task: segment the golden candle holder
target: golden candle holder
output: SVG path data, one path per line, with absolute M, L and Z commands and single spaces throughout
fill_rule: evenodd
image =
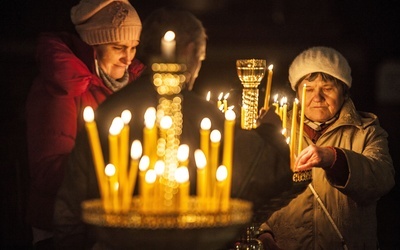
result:
M 84 222 L 94 229 L 97 241 L 100 246 L 109 249 L 211 249 L 221 249 L 233 240 L 236 239 L 252 218 L 252 204 L 246 201 L 237 199 L 231 199 L 229 209 L 225 211 L 208 211 L 203 208 L 203 202 L 198 197 L 191 197 L 188 201 L 188 209 L 185 213 L 177 210 L 150 212 L 148 211 L 144 212 L 140 209 L 142 205 L 140 198 L 133 198 L 131 206 L 128 212 L 124 213 L 119 213 L 105 212 L 99 199 L 83 201 L 82 206 L 82 217 Z
M 260 59 L 240 59 L 236 61 L 236 67 L 238 76 L 243 85 L 242 98 L 242 110 L 241 127 L 244 129 L 249 130 L 253 129 L 257 127 L 258 107 L 259 92 L 258 87 L 261 81 L 264 76 L 266 68 L 266 60 Z

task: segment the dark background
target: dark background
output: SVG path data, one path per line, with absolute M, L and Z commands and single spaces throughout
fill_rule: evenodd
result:
M 305 0 L 292 1 L 278 0 L 168 0 L 161 1 L 149 0 L 131 1 L 143 20 L 153 9 L 163 6 L 172 5 L 192 11 L 203 23 L 207 30 L 208 36 L 207 58 L 204 63 L 194 91 L 205 96 L 209 90 L 215 100 L 220 92 L 231 91 L 231 104 L 236 104 L 241 92 L 241 86 L 235 70 L 235 60 L 241 58 L 261 58 L 267 60 L 267 65 L 274 64 L 274 72 L 272 92 L 292 96 L 287 79 L 287 71 L 290 63 L 296 55 L 306 48 L 317 45 L 332 46 L 341 52 L 348 60 L 352 68 L 353 84 L 351 91 L 352 97 L 359 110 L 374 112 L 379 116 L 382 126 L 389 132 L 389 145 L 397 172 L 399 172 L 400 135 L 397 121 L 400 117 L 400 22 L 398 1 L 391 0 L 383 1 Z M 32 81 L 37 72 L 34 55 L 35 51 L 35 40 L 39 32 L 48 31 L 75 31 L 69 17 L 70 8 L 79 0 L 17 0 L 0 2 L 0 66 L 2 81 L 2 89 L 0 99 L 2 108 L 0 173 L 1 179 L 1 222 L 0 249 L 27 248 L 31 239 L 29 228 L 24 221 L 27 190 L 27 185 L 29 181 L 26 154 L 25 117 L 25 99 Z M 379 201 L 378 208 L 379 235 L 382 249 L 400 249 L 400 193 L 398 183 L 393 190 Z M 264 89 L 260 84 L 261 97 Z M 398 173 L 395 179 L 399 182 Z

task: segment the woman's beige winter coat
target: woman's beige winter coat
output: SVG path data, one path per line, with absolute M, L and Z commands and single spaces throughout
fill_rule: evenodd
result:
M 328 178 L 322 168 L 312 168 L 312 185 L 326 207 L 344 238 L 348 249 L 377 249 L 377 233 L 376 202 L 394 186 L 394 169 L 388 147 L 387 134 L 379 125 L 377 117 L 372 113 L 357 112 L 352 101 L 348 99 L 344 104 L 337 121 L 328 128 L 321 136 L 316 143 L 317 146 L 333 146 L 342 150 L 347 158 L 349 173 L 347 183 L 343 186 L 335 184 Z M 268 221 L 279 246 L 284 250 L 299 249 L 343 249 L 340 239 L 312 192 L 308 187 L 287 206 L 273 214 Z M 306 134 L 303 143 L 304 148 L 313 143 Z

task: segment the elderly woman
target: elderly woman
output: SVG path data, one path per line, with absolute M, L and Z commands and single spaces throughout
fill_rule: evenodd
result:
M 300 99 L 304 84 L 306 84 L 305 105 L 305 121 L 303 143 L 304 148 L 295 161 L 295 171 L 312 170 L 312 180 L 307 189 L 292 201 L 288 206 L 273 214 L 261 228 L 264 233 L 260 237 L 267 249 L 275 249 L 378 249 L 377 233 L 376 202 L 394 186 L 394 169 L 388 148 L 387 135 L 384 129 L 380 127 L 377 116 L 371 113 L 357 111 L 349 95 L 349 90 L 352 85 L 351 70 L 346 59 L 336 50 L 326 47 L 313 47 L 303 52 L 296 57 L 289 68 L 289 79 L 292 88 Z
M 63 178 L 65 166 L 65 160 L 74 146 L 77 133 L 83 126 L 82 116 L 83 108 L 90 104 L 94 109 L 109 96 L 139 76 L 144 69 L 144 65 L 134 58 L 142 28 L 141 21 L 136 11 L 130 3 L 126 0 L 115 1 L 111 0 L 86 0 L 71 8 L 71 18 L 80 37 L 68 33 L 54 34 L 42 34 L 38 39 L 37 56 L 39 73 L 32 86 L 27 101 L 27 135 L 31 182 L 28 213 L 30 223 L 33 228 L 33 236 L 34 242 L 38 248 L 47 241 L 51 246 L 53 212 L 56 193 Z

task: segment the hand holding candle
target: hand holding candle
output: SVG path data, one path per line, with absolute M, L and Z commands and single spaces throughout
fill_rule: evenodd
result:
M 305 108 L 306 90 L 307 85 L 305 84 L 304 83 L 302 90 L 301 107 L 301 111 L 300 118 L 298 143 L 298 150 L 297 155 L 299 155 L 302 150 L 302 145 L 304 129 L 304 121 L 305 117 L 304 116 Z

